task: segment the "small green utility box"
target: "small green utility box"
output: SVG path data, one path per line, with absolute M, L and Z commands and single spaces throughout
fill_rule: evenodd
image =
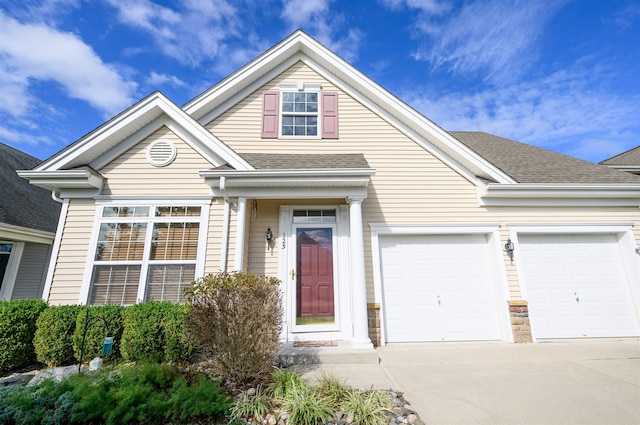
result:
M 113 343 L 113 337 L 106 337 L 103 343 L 101 356 L 102 355 L 103 356 L 108 355 L 112 353 Z

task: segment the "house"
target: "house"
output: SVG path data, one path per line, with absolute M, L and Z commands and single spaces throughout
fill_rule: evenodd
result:
M 240 270 L 276 276 L 281 280 L 285 310 L 283 340 L 348 341 L 356 349 L 392 342 L 498 340 L 517 342 L 552 338 L 638 336 L 639 330 L 640 258 L 635 251 L 640 240 L 640 177 L 484 133 L 444 131 L 302 31 L 297 31 L 181 108 L 156 91 L 33 169 L 20 171 L 20 175 L 62 199 L 62 222 L 54 244 L 55 266 L 43 293 L 51 304 L 130 304 L 147 300 L 180 301 L 183 287 L 208 272 Z
M 617 169 L 638 175 L 640 175 L 640 146 L 632 149 L 608 159 L 607 159 L 599 163 L 608 166 L 612 168 Z
M 61 206 L 61 204 L 52 199 L 50 191 L 29 184 L 29 182 L 19 177 L 15 170 L 35 167 L 40 160 L 0 142 L 0 216 L 0 300 L 6 300 L 42 297 L 50 258 Z

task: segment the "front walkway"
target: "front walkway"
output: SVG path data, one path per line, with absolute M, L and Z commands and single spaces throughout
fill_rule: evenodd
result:
M 564 425 L 640 424 L 640 339 L 568 340 L 530 344 L 510 344 L 501 342 L 402 344 L 393 344 L 377 349 L 380 364 L 326 364 L 314 367 L 306 366 L 305 375 L 310 378 L 319 375 L 322 370 L 328 370 L 347 379 L 348 384 L 360 387 L 393 387 L 402 391 L 427 425 L 465 424 Z

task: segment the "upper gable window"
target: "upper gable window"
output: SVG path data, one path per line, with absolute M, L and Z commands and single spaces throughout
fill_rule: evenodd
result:
M 279 91 L 268 91 L 263 93 L 262 124 L 262 138 L 266 139 L 289 138 L 309 138 L 338 139 L 338 93 L 322 91 L 319 84 L 295 83 L 297 84 L 282 84 Z
M 281 132 L 282 136 L 318 136 L 318 106 L 319 92 L 296 92 L 284 91 L 282 94 L 282 121 Z

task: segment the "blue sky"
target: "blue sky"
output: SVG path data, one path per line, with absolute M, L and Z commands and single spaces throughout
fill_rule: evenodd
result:
M 432 0 L 246 0 L 242 1 L 202 0 L 165 1 L 139 0 L 0 0 L 0 141 L 44 160 L 151 92 L 159 90 L 180 106 L 300 27 L 353 64 L 357 68 L 447 130 L 479 130 L 597 162 L 640 145 L 640 3 L 636 0 L 482 0 L 454 1 Z

